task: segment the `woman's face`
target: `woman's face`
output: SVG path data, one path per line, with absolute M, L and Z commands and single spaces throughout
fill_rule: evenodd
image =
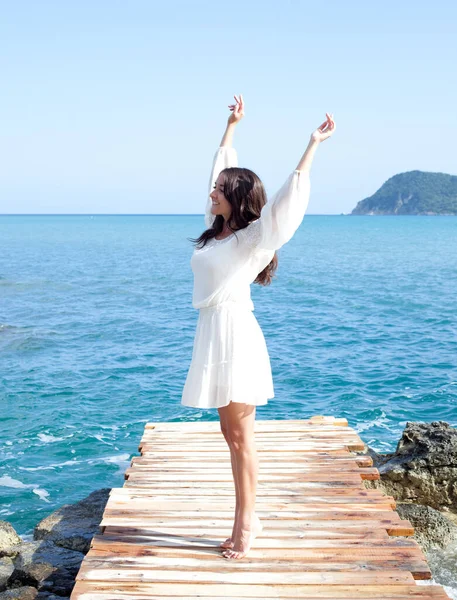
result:
M 221 172 L 218 177 L 215 183 L 215 186 L 210 194 L 210 197 L 212 201 L 211 214 L 216 215 L 223 215 L 226 221 L 228 220 L 231 214 L 232 208 L 231 204 L 227 200 L 224 195 L 224 176 Z

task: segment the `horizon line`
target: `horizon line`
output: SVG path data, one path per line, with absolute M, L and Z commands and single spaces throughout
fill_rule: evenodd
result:
M 193 213 L 122 213 L 0 213 L 0 216 L 188 216 L 203 217 L 205 214 Z M 307 216 L 342 216 L 350 213 L 308 213 Z

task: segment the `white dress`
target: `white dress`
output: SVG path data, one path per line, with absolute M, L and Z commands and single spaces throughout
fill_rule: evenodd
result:
M 262 208 L 260 218 L 222 240 L 211 239 L 202 249 L 195 249 L 190 262 L 194 274 L 193 307 L 199 310 L 191 362 L 182 394 L 181 404 L 192 407 L 209 409 L 227 406 L 231 401 L 255 405 L 264 405 L 275 396 L 269 355 L 263 333 L 253 313 L 254 307 L 250 293 L 250 286 L 259 274 L 271 261 L 276 250 L 290 240 L 302 222 L 309 201 L 310 181 L 308 171 L 294 170 L 288 177 L 280 189 Z M 209 186 L 210 194 L 221 170 L 228 167 L 237 166 L 237 155 L 235 149 L 223 146 L 218 148 L 214 157 Z M 205 226 L 210 229 L 215 218 L 211 211 L 211 200 L 209 194 L 205 210 Z

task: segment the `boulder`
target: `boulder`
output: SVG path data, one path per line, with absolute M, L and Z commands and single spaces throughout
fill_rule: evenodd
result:
M 0 600 L 36 600 L 38 593 L 34 587 L 26 586 L 16 588 L 12 589 L 0 593 Z
M 414 503 L 398 503 L 396 509 L 402 519 L 410 521 L 415 530 L 414 537 L 424 551 L 428 551 L 433 547 L 445 548 L 451 543 L 457 540 L 457 526 L 446 518 L 443 514 L 436 510 L 427 506 L 412 504 Z
M 74 586 L 76 576 L 79 570 L 84 554 L 80 552 L 60 547 L 47 540 L 24 542 L 20 547 L 18 555 L 14 560 L 14 570 L 8 582 L 8 587 L 23 586 L 33 586 L 40 591 L 53 593 L 62 596 L 69 596 Z
M 17 545 L 21 544 L 22 540 L 13 527 L 9 522 L 0 520 L 0 557 L 5 556 L 14 556 L 17 551 Z
M 408 422 L 397 445 L 396 452 L 387 454 L 379 454 L 371 449 L 367 451 L 373 457 L 374 466 L 378 468 L 381 479 L 376 481 L 366 482 L 366 486 L 380 488 L 387 494 L 400 501 L 412 502 L 429 506 L 438 510 L 446 510 L 457 512 L 457 430 L 442 420 L 430 423 L 420 423 Z
M 86 554 L 89 550 L 91 541 L 94 535 L 99 532 L 99 527 L 111 488 L 101 488 L 75 504 L 68 504 L 64 505 L 46 517 L 37 524 L 34 530 L 34 540 L 40 540 L 45 539 L 54 543 L 59 546 Z
M 9 557 L 2 557 L 0 560 L 0 592 L 4 591 L 7 587 L 7 584 L 11 575 L 14 570 L 13 560 Z

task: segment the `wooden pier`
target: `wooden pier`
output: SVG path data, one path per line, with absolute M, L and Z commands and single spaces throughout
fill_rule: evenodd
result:
M 235 495 L 229 452 L 218 422 L 147 423 L 139 448 L 141 456 L 132 459 L 123 488 L 112 488 L 100 527 L 81 566 L 70 600 L 119 600 L 221 598 L 226 600 L 279 598 L 372 600 L 449 599 L 441 585 L 417 585 L 416 580 L 431 579 L 431 574 L 424 555 L 416 541 L 406 538 L 415 532 L 409 521 L 401 520 L 395 509 L 395 500 L 377 490 L 364 488 L 363 479 L 380 479 L 369 456 L 353 453 L 364 449 L 364 444 L 345 419 L 317 416 L 306 420 L 256 421 L 256 442 L 260 462 L 256 509 L 264 528 L 246 557 L 237 560 L 224 558 L 218 544 L 231 534 L 235 504 Z

